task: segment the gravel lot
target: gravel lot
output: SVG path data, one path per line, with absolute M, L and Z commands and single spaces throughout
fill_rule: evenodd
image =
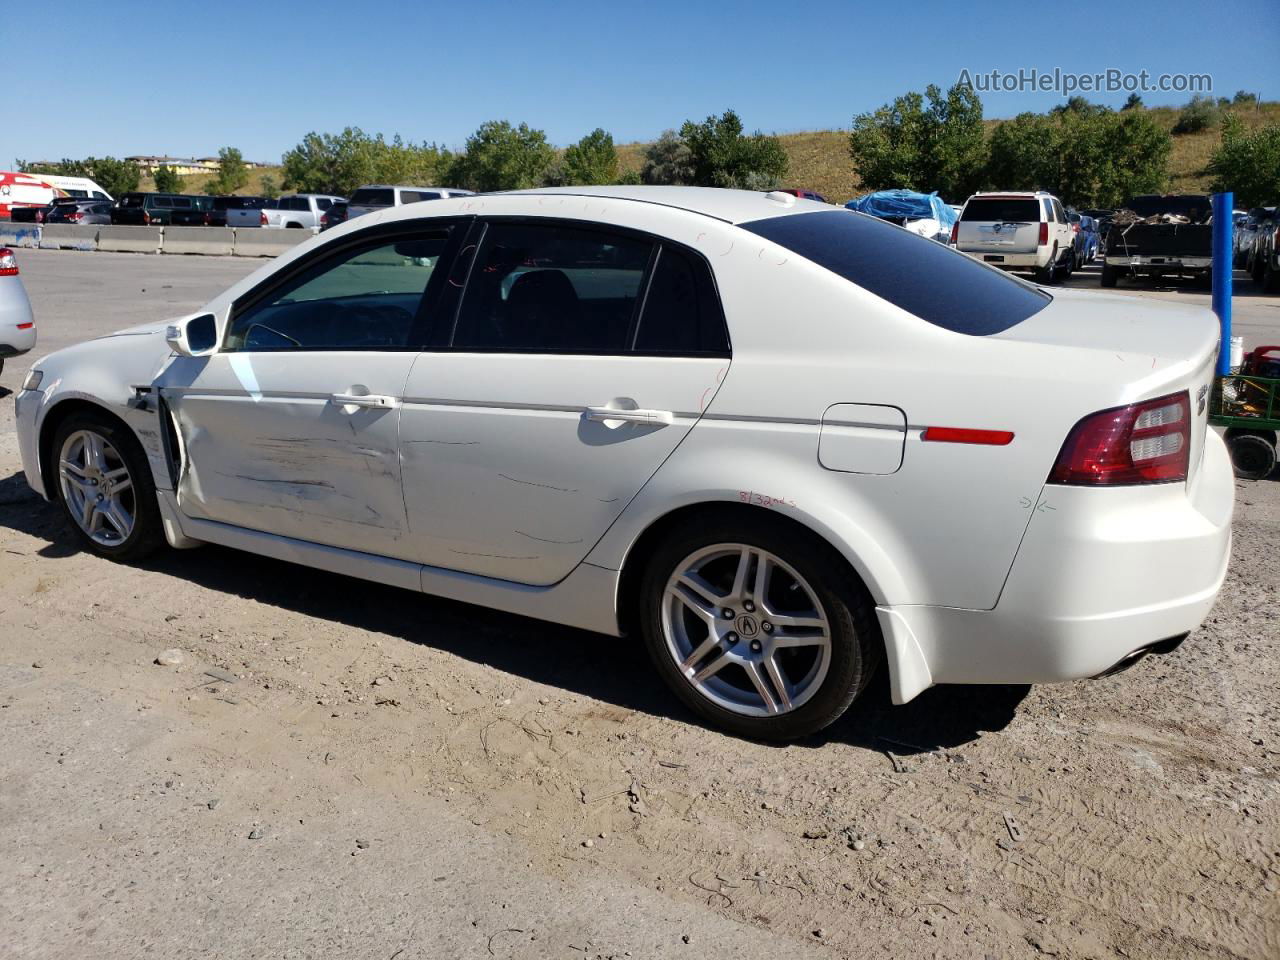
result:
M 118 566 L 78 551 L 55 509 L 30 495 L 19 473 L 11 396 L 28 364 L 17 360 L 0 375 L 0 843 L 0 953 L 7 957 L 430 958 L 638 957 L 1273 958 L 1280 956 L 1280 562 L 1280 482 L 1238 483 L 1233 569 L 1211 619 L 1176 652 L 1109 679 L 1049 687 L 935 687 L 906 707 L 890 707 L 884 677 L 844 720 L 817 739 L 783 748 L 743 742 L 700 727 L 665 692 L 635 645 L 214 548 L 160 554 L 142 567 Z M 226 259 L 22 251 L 18 258 L 40 322 L 40 353 L 109 330 L 191 310 L 260 263 Z M 1238 273 L 1237 329 L 1251 342 L 1280 342 L 1280 299 L 1256 297 Z M 1122 289 L 1126 295 L 1209 300 L 1192 289 Z M 167 648 L 184 652 L 176 667 L 152 663 Z M 1069 285 L 1097 287 L 1086 271 Z

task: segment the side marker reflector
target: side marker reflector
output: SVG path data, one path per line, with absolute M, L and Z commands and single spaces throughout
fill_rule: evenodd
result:
M 1010 444 L 1014 438 L 1014 432 L 977 429 L 946 427 L 926 427 L 922 439 L 926 441 L 1001 446 Z

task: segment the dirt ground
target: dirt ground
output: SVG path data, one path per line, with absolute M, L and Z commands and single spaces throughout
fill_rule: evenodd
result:
M 1238 483 L 1233 566 L 1211 618 L 1175 652 L 1109 678 L 1049 687 L 936 687 L 905 707 L 890 707 L 884 676 L 841 722 L 816 739 L 782 748 L 741 741 L 702 727 L 667 694 L 635 645 L 215 548 L 163 553 L 141 566 L 119 566 L 78 551 L 57 509 L 32 496 L 20 477 L 10 397 L 0 398 L 0 928 L 0 957 L 459 958 L 609 957 L 1172 958 L 1280 957 L 1280 562 L 1280 482 Z M 27 280 L 38 310 L 91 255 L 47 254 Z M 121 258 L 110 281 L 126 286 L 161 258 Z M 183 652 L 178 666 L 152 662 L 171 647 Z M 206 264 L 208 292 L 229 280 Z M 188 258 L 162 268 L 189 279 Z M 107 329 L 149 318 L 117 316 Z

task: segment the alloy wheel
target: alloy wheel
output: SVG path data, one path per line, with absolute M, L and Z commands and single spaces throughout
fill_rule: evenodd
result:
M 59 475 L 62 494 L 72 519 L 86 535 L 99 544 L 110 547 L 118 546 L 125 542 L 133 531 L 136 511 L 133 479 L 119 451 L 101 435 L 91 430 L 79 430 L 67 436 L 59 456 Z
M 672 657 L 680 674 L 700 695 L 721 708 L 746 716 L 772 717 L 798 710 L 820 690 L 832 660 L 832 637 L 827 615 L 815 591 L 795 569 L 767 550 L 740 543 L 722 543 L 701 548 L 684 559 L 669 579 L 663 594 L 661 623 L 668 654 Z

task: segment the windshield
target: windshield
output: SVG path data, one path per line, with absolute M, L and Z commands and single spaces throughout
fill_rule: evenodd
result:
M 849 211 L 839 210 L 781 216 L 742 224 L 742 228 L 777 243 L 929 323 L 961 334 L 986 335 L 1001 332 L 1032 316 L 1050 303 L 1052 298 L 1035 287 L 1011 277 L 945 245 L 871 217 Z

